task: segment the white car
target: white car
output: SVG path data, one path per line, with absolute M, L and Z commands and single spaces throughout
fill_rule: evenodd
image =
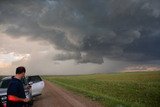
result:
M 32 97 L 38 96 L 41 95 L 45 84 L 44 83 L 44 82 L 39 75 L 35 75 L 31 76 L 27 76 L 26 79 L 27 77 L 27 82 L 31 85 L 31 89 Z

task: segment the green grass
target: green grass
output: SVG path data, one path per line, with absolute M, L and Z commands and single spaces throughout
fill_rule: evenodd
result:
M 83 94 L 83 95 L 101 103 L 102 104 L 107 107 L 156 107 L 160 106 L 160 72 L 138 72 L 134 73 L 123 73 L 103 74 L 82 75 L 78 76 L 44 76 L 43 78 L 64 87 L 65 88 L 78 93 Z

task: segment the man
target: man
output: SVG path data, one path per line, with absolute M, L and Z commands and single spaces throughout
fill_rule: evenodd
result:
M 25 77 L 25 73 L 26 71 L 24 67 L 22 66 L 18 67 L 16 69 L 16 74 L 13 78 L 12 76 L 12 79 L 8 87 L 7 92 L 7 107 L 23 107 L 23 106 L 25 102 L 29 102 L 29 100 L 30 99 L 26 98 L 24 90 L 23 83 L 22 84 L 21 79 Z

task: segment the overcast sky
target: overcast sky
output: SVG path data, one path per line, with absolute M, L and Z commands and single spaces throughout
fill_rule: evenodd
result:
M 0 74 L 14 74 L 16 67 L 22 65 L 26 67 L 28 74 L 74 74 L 95 73 L 121 71 L 130 68 L 133 69 L 138 67 L 141 69 L 152 68 L 150 67 L 159 68 L 160 60 L 160 0 L 0 0 L 0 70 Z

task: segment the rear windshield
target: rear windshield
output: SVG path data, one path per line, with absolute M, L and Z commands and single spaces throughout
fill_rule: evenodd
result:
M 6 80 L 2 80 L 0 84 L 0 88 L 7 88 L 11 80 L 12 79 L 8 79 Z

